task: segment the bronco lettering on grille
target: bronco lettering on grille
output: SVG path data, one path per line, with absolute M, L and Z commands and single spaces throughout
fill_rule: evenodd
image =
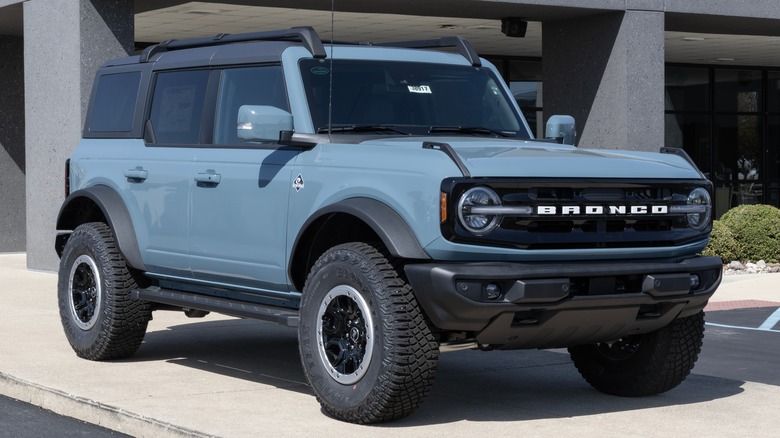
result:
M 579 215 L 661 215 L 668 214 L 668 206 L 664 205 L 568 205 L 564 206 L 536 206 L 536 215 L 558 215 L 562 216 Z

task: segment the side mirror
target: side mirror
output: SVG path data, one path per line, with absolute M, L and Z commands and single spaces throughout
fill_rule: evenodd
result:
M 570 145 L 575 145 L 576 137 L 576 130 L 575 121 L 573 117 L 566 115 L 553 115 L 548 120 L 546 124 L 545 138 L 554 140 L 560 143 Z
M 293 131 L 293 117 L 291 113 L 272 106 L 247 105 L 243 105 L 239 108 L 237 122 L 237 136 L 240 141 L 247 142 L 275 142 L 279 141 L 281 131 Z

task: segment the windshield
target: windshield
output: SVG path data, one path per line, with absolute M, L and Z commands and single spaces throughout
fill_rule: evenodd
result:
M 491 69 L 468 66 L 412 62 L 341 60 L 310 60 L 301 60 L 301 70 L 315 132 L 328 132 L 330 75 L 333 68 L 332 132 L 374 132 L 379 134 L 444 135 L 458 134 L 526 138 L 530 137 L 524 125 Z

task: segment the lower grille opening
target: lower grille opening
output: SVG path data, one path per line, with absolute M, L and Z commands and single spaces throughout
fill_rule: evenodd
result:
M 589 277 L 575 278 L 571 278 L 570 290 L 573 295 L 584 296 L 607 295 L 637 293 L 642 291 L 643 275 L 630 275 L 627 276 Z
M 656 304 L 654 305 L 642 305 L 639 309 L 637 315 L 637 319 L 652 319 L 660 317 L 663 313 L 663 308 L 662 310 L 661 305 Z
M 529 310 L 531 311 L 523 311 L 515 312 L 511 326 L 516 327 L 534 325 L 538 324 L 541 313 L 540 311 Z

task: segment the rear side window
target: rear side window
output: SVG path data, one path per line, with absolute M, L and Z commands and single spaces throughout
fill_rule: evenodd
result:
M 209 73 L 208 69 L 207 70 L 164 72 L 157 75 L 156 83 L 152 102 L 150 118 L 156 139 L 157 144 L 199 144 L 201 122 Z
M 90 120 L 89 130 L 93 132 L 128 132 L 132 130 L 133 124 L 133 118 L 141 77 L 141 72 L 127 72 L 100 76 L 98 82 Z

